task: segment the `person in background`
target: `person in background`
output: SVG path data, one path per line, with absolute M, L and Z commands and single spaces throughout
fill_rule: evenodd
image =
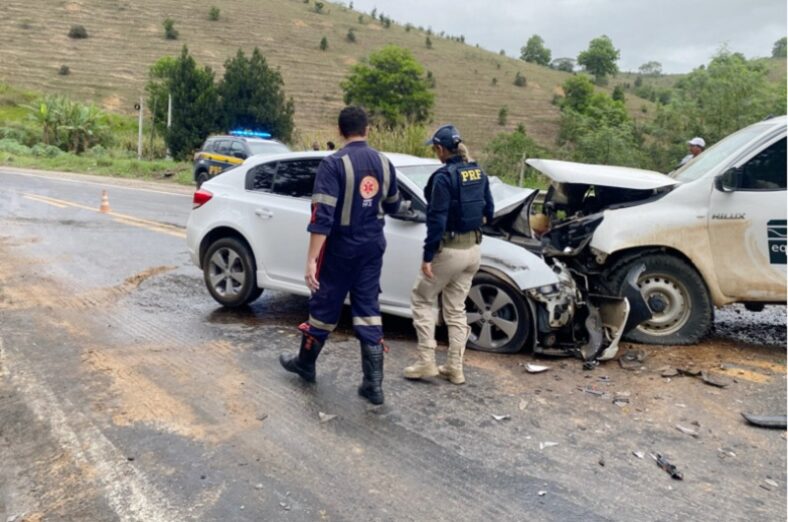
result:
M 338 124 L 340 133 L 347 142 L 342 149 L 323 159 L 316 174 L 312 199 L 312 217 L 307 229 L 310 235 L 305 276 L 306 284 L 312 293 L 309 303 L 309 320 L 298 327 L 302 334 L 301 345 L 297 356 L 280 356 L 280 362 L 286 371 L 295 373 L 308 382 L 316 382 L 315 362 L 330 333 L 336 328 L 346 297 L 350 293 L 353 329 L 361 345 L 363 381 L 357 392 L 373 404 L 383 404 L 384 396 L 382 387 L 384 354 L 382 323 L 379 304 L 380 278 L 386 242 L 384 235 L 384 213 L 397 213 L 401 203 L 395 169 L 387 157 L 367 145 L 368 119 L 364 110 L 358 107 L 347 107 L 339 113 Z
M 699 137 L 695 137 L 687 142 L 689 150 L 689 154 L 688 154 L 680 161 L 679 167 L 684 165 L 696 157 L 704 151 L 706 146 L 704 138 Z
M 418 362 L 404 369 L 404 376 L 409 379 L 418 379 L 440 375 L 454 384 L 464 384 L 463 356 L 470 333 L 464 306 L 474 277 L 480 266 L 481 256 L 482 224 L 493 221 L 494 205 L 487 176 L 477 164 L 472 161 L 457 129 L 451 124 L 439 128 L 427 142 L 444 165 L 432 174 L 424 191 L 427 203 L 427 236 L 424 244 L 422 265 L 411 295 L 413 321 L 418 337 Z M 448 329 L 449 345 L 446 364 L 436 368 L 435 351 L 436 347 L 434 306 L 440 295 L 442 300 L 442 309 Z
M 334 142 L 332 141 L 328 141 L 326 145 L 327 145 L 327 150 L 332 151 L 334 151 L 336 147 Z
M 312 144 L 312 150 L 317 151 L 321 150 L 320 149 L 320 144 L 316 141 L 315 140 Z

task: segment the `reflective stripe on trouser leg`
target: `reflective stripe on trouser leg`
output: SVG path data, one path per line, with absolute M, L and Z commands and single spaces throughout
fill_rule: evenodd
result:
M 369 249 L 359 257 L 360 262 L 356 266 L 356 278 L 350 291 L 353 320 L 353 327 L 357 337 L 361 342 L 374 345 L 380 343 L 383 337 L 382 324 L 379 305 L 380 279 L 382 264 L 383 249 L 377 244 L 372 244 L 364 248 Z
M 324 251 L 319 277 L 320 289 L 309 298 L 309 327 L 306 332 L 319 340 L 324 342 L 330 333 L 335 329 L 340 317 L 343 304 L 353 282 L 353 274 L 347 270 L 347 263 L 345 259 L 334 256 L 328 251 Z

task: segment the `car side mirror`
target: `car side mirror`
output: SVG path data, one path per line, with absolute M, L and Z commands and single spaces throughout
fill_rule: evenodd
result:
M 244 159 L 244 161 L 248 157 L 246 153 L 237 151 L 233 153 L 233 156 L 240 159 Z
M 715 187 L 718 191 L 725 192 L 733 192 L 741 186 L 742 170 L 734 167 L 715 177 L 714 181 Z

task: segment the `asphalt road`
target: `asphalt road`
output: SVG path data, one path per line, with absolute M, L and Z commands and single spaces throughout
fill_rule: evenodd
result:
M 522 371 L 533 356 L 468 353 L 465 387 L 438 380 L 411 384 L 399 376 L 414 355 L 414 336 L 407 320 L 383 318 L 391 350 L 386 360 L 387 405 L 374 409 L 355 395 L 360 378 L 359 350 L 346 317 L 320 357 L 317 385 L 305 385 L 275 362 L 280 352 L 296 350 L 299 324 L 307 314 L 305 299 L 268 291 L 250 308 L 236 312 L 220 309 L 210 298 L 185 249 L 183 227 L 191 207 L 190 190 L 174 186 L 0 169 L 0 520 L 455 520 L 784 520 L 786 516 L 786 432 L 748 427 L 739 412 L 784 414 L 786 401 L 785 307 L 776 307 L 758 315 L 734 306 L 718 314 L 716 335 L 696 347 L 635 347 L 647 357 L 639 367 L 625 371 L 614 360 L 588 372 L 572 359 L 541 359 L 551 370 L 535 375 Z M 672 368 L 710 371 L 730 384 L 719 389 L 690 376 L 661 377 Z M 684 481 L 673 480 L 652 461 L 651 454 L 662 453 L 684 473 Z M 112 214 L 98 213 L 102 189 L 108 190 Z

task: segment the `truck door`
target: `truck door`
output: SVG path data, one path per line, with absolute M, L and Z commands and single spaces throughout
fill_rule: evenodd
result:
M 710 202 L 709 231 L 716 274 L 723 294 L 739 301 L 786 301 L 786 137 L 781 137 L 774 140 L 726 172 L 712 193 Z

